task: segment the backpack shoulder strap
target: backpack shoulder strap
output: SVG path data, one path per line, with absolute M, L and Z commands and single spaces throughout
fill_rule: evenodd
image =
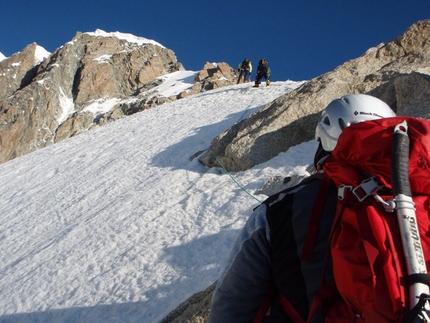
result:
M 324 203 L 326 199 L 330 184 L 330 178 L 325 172 L 323 178 L 323 179 L 313 206 L 307 230 L 306 236 L 303 247 L 301 255 L 301 260 L 303 261 L 310 262 L 317 234 L 320 219 Z

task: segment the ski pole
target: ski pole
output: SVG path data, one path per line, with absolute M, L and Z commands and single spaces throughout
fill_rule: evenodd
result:
M 395 126 L 394 130 L 392 148 L 391 174 L 394 198 L 396 205 L 397 220 L 398 219 L 404 254 L 406 259 L 406 266 L 408 277 L 412 277 L 415 275 L 427 274 L 427 270 L 425 262 L 415 210 L 415 205 L 412 199 L 412 196 L 409 179 L 409 146 L 410 142 L 407 132 L 408 131 L 406 120 Z M 413 309 L 416 304 L 420 301 L 421 294 L 429 294 L 429 288 L 427 284 L 415 281 L 409 285 L 409 309 Z

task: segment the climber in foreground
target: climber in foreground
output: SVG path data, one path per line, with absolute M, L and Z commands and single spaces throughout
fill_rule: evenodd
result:
M 372 96 L 361 94 L 352 94 L 332 101 L 322 113 L 314 133 L 319 144 L 314 159 L 315 167 L 318 171 L 294 187 L 285 190 L 270 197 L 254 210 L 235 242 L 227 265 L 219 280 L 213 295 L 209 318 L 209 323 L 280 322 L 305 322 L 311 311 L 314 298 L 322 289 L 322 276 L 325 271 L 325 281 L 329 282 L 333 280 L 332 270 L 324 265 L 327 252 L 329 237 L 336 211 L 338 190 L 333 183 L 324 179 L 322 168 L 324 161 L 336 147 L 339 136 L 347 126 L 365 121 L 396 116 L 386 103 Z M 324 322 L 326 316 L 319 310 L 314 310 L 311 322 Z M 319 206 L 319 220 L 314 221 L 313 212 L 314 205 Z M 325 192 L 323 201 L 318 201 L 321 191 Z M 308 231 L 316 231 L 308 238 Z

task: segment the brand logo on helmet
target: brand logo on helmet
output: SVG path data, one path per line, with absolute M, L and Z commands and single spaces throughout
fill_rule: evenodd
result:
M 384 117 L 376 113 L 372 112 L 367 112 L 359 111 L 361 112 L 355 111 L 354 114 L 355 116 L 360 115 L 374 116 L 379 118 L 383 118 Z

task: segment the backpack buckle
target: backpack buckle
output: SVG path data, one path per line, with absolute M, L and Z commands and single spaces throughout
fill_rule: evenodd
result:
M 345 192 L 347 189 L 353 193 L 358 200 L 360 202 L 364 201 L 367 197 L 374 195 L 379 190 L 384 187 L 383 185 L 379 185 L 377 181 L 376 182 L 376 177 L 371 177 L 369 178 L 364 180 L 361 184 L 354 188 L 353 186 L 344 185 L 344 184 L 340 185 L 338 189 L 338 198 L 339 200 L 343 200 L 345 196 Z
M 373 195 L 379 190 L 384 187 L 383 185 L 379 185 L 377 181 L 375 179 L 377 178 L 374 176 L 365 180 L 358 186 L 353 189 L 352 192 L 357 198 L 361 203 L 364 200 L 368 197 Z
M 354 187 L 343 184 L 341 184 L 338 189 L 338 198 L 339 200 L 343 200 L 345 196 L 345 191 L 347 190 L 352 191 Z

